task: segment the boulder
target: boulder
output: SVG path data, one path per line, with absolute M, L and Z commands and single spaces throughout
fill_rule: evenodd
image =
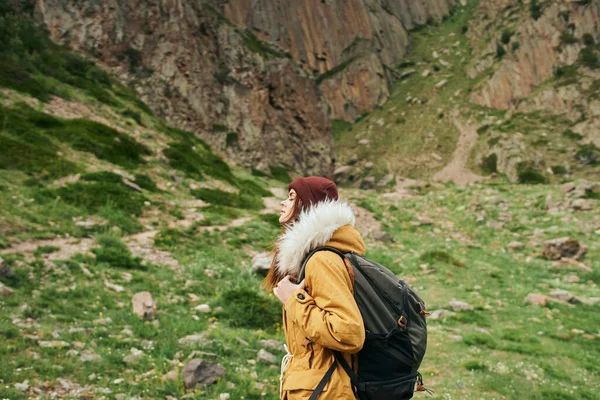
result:
M 5 260 L 0 257 L 0 278 L 6 279 L 11 278 L 15 275 L 11 268 L 9 264 Z
M 438 320 L 442 319 L 456 315 L 456 313 L 452 311 L 441 309 L 432 312 L 428 318 L 429 319 Z
M 560 188 L 561 192 L 566 193 L 568 193 L 572 191 L 576 188 L 575 184 L 571 183 L 565 183 L 567 184 L 563 184 Z
M 550 260 L 558 260 L 562 258 L 568 258 L 578 260 L 580 260 L 584 258 L 587 251 L 586 247 L 581 245 L 579 241 L 566 237 L 546 241 L 543 245 L 543 257 Z
M 197 334 L 189 335 L 183 338 L 179 339 L 178 343 L 181 345 L 194 346 L 200 346 L 200 347 L 208 345 L 210 342 L 210 340 L 206 338 L 206 334 L 204 333 L 199 333 Z
M 132 303 L 133 313 L 146 320 L 150 321 L 154 320 L 156 311 L 156 305 L 154 302 L 150 293 L 146 291 L 135 294 L 132 298 Z
M 252 257 L 252 269 L 257 273 L 262 276 L 266 276 L 271 266 L 273 258 L 270 254 L 265 252 L 261 252 Z
M 257 360 L 265 363 L 272 364 L 276 364 L 277 360 L 276 356 L 263 349 L 261 349 L 257 354 Z
M 378 231 L 373 234 L 373 238 L 378 241 L 385 242 L 393 242 L 394 240 L 393 235 L 392 237 L 389 233 L 382 231 Z
M 260 340 L 259 343 L 263 346 L 270 349 L 278 351 L 284 351 L 284 347 L 283 346 L 278 340 L 273 339 L 269 339 L 267 340 Z
M 144 355 L 143 351 L 140 350 L 135 348 L 131 348 L 130 350 L 130 354 L 129 354 L 123 358 L 124 363 L 132 364 L 136 362 L 141 359 Z
M 2 283 L 0 281 L 0 297 L 6 297 L 10 296 L 14 294 L 14 290 L 6 286 Z
M 225 376 L 225 369 L 223 366 L 213 363 L 207 362 L 201 359 L 196 358 L 188 362 L 184 367 L 181 373 L 184 381 L 185 389 L 198 389 L 213 384 L 216 380 Z
M 373 176 L 367 176 L 369 177 L 365 177 L 361 183 L 360 188 L 365 190 L 372 189 L 375 185 L 375 177 Z
M 530 293 L 525 297 L 524 301 L 531 304 L 535 305 L 539 305 L 543 307 L 547 305 L 548 300 L 548 296 L 542 295 L 543 294 Z
M 512 241 L 514 242 L 510 242 L 507 246 L 507 249 L 513 251 L 523 250 L 524 248 L 524 247 L 523 243 L 516 241 Z
M 452 308 L 455 311 L 473 311 L 474 307 L 471 305 L 465 302 L 453 299 L 453 300 L 448 303 L 448 307 Z
M 334 176 L 342 176 L 347 174 L 352 171 L 352 167 L 349 165 L 343 165 L 345 166 L 341 166 L 335 169 L 334 174 Z

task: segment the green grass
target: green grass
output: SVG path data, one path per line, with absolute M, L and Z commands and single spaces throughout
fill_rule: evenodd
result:
M 96 240 L 99 246 L 99 247 L 93 250 L 96 257 L 96 261 L 100 263 L 106 263 L 115 268 L 131 269 L 146 270 L 139 257 L 133 257 L 129 249 L 118 237 L 106 234 L 97 237 Z

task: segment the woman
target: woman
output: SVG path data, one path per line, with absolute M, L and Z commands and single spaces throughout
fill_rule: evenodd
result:
M 284 227 L 284 232 L 276 242 L 274 260 L 264 285 L 283 303 L 283 321 L 288 353 L 282 364 L 281 400 L 307 400 L 334 362 L 333 350 L 342 352 L 347 362 L 352 365 L 352 355 L 362 348 L 365 337 L 363 321 L 354 299 L 351 272 L 339 255 L 328 251 L 317 252 L 310 259 L 305 270 L 304 282 L 295 283 L 305 256 L 314 248 L 326 245 L 336 248 L 342 252 L 353 252 L 364 254 L 364 243 L 359 233 L 354 227 L 355 218 L 350 206 L 338 200 L 337 186 L 331 181 L 320 176 L 295 179 L 289 186 L 289 197 L 283 201 L 279 221 Z M 349 377 L 339 364 L 321 394 L 318 400 L 355 400 Z

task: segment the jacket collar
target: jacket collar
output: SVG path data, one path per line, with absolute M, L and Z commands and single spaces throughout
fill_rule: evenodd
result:
M 337 200 L 333 201 L 328 200 L 319 203 L 301 213 L 299 220 L 288 226 L 284 234 L 279 237 L 277 244 L 277 270 L 282 276 L 289 275 L 298 275 L 305 256 L 312 250 L 327 243 L 331 238 L 336 230 L 342 226 L 355 224 L 355 216 L 350 206 L 346 203 Z

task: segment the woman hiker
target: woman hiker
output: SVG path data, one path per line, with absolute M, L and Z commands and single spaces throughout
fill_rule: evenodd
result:
M 296 283 L 305 256 L 312 250 L 321 246 L 332 246 L 344 253 L 352 251 L 364 255 L 365 247 L 360 234 L 354 227 L 355 217 L 349 205 L 338 200 L 337 186 L 332 181 L 317 176 L 295 179 L 289 186 L 288 198 L 281 202 L 282 208 L 279 220 L 284 229 L 275 244 L 273 264 L 265 280 L 265 288 L 272 291 L 283 304 L 283 321 L 288 353 L 283 360 L 280 387 L 281 400 L 307 400 L 334 362 L 334 350 L 341 351 L 349 365 L 353 365 L 352 355 L 361 350 L 365 337 L 363 321 L 353 296 L 353 281 L 350 270 L 338 254 L 328 251 L 317 252 L 310 259 L 305 270 L 305 278 L 302 282 Z M 350 378 L 339 364 L 319 396 L 319 400 L 355 400 Z

